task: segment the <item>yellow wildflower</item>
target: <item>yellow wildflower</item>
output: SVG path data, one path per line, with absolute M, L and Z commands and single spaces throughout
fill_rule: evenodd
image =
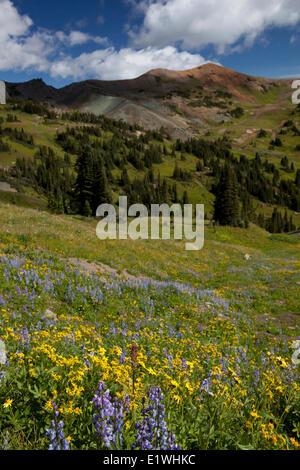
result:
M 5 408 L 6 408 L 10 407 L 13 402 L 13 400 L 9 399 L 3 404 L 4 409 Z
M 257 419 L 261 418 L 261 415 L 260 417 L 256 411 L 252 411 L 250 414 L 253 418 Z

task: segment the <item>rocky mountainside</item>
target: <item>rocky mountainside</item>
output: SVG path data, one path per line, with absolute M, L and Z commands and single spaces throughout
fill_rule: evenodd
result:
M 233 111 L 238 107 L 256 107 L 263 106 L 271 102 L 276 103 L 287 101 L 290 97 L 291 80 L 268 79 L 246 75 L 224 67 L 213 64 L 207 64 L 187 71 L 172 71 L 164 69 L 155 69 L 135 79 L 111 81 L 89 80 L 72 84 L 63 88 L 59 89 L 47 85 L 40 79 L 18 84 L 7 83 L 7 90 L 10 97 L 17 98 L 23 98 L 41 102 L 45 102 L 62 109 L 73 109 L 100 114 L 104 114 L 111 118 L 122 119 L 130 123 L 136 123 L 147 129 L 152 129 L 164 127 L 175 137 L 184 138 L 203 132 L 213 124 L 217 125 L 231 120 L 234 115 Z

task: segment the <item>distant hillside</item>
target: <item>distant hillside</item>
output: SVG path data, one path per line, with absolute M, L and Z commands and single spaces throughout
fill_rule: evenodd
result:
M 185 138 L 197 135 L 210 127 L 212 123 L 218 124 L 229 121 L 234 117 L 234 112 L 237 106 L 249 107 L 264 106 L 270 102 L 281 103 L 287 103 L 290 97 L 291 80 L 284 80 L 261 78 L 243 74 L 224 67 L 213 64 L 207 64 L 187 71 L 172 71 L 164 69 L 153 70 L 135 79 L 111 81 L 89 80 L 72 84 L 63 88 L 59 89 L 46 85 L 41 79 L 34 80 L 24 83 L 7 83 L 7 90 L 10 97 L 30 99 L 35 101 L 48 103 L 56 107 L 64 109 L 73 109 L 105 115 L 112 118 L 124 120 L 130 124 L 137 124 L 149 130 L 157 129 L 164 127 L 176 138 Z

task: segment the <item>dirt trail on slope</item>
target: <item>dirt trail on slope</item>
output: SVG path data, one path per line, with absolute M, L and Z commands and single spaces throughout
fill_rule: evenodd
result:
M 67 258 L 61 260 L 87 271 L 90 273 L 95 274 L 99 273 L 99 272 L 112 274 L 117 277 L 122 278 L 136 280 L 143 280 L 150 279 L 145 276 L 134 276 L 128 273 L 126 269 L 120 273 L 117 269 L 115 269 L 110 266 L 99 261 L 94 262 L 79 258 Z

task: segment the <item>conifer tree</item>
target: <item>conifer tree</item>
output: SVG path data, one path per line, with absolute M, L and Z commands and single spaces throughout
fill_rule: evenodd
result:
M 111 195 L 107 179 L 105 167 L 100 159 L 95 165 L 94 169 L 93 186 L 92 185 L 93 190 L 93 194 L 91 207 L 93 214 L 95 214 L 98 206 L 102 204 L 111 204 Z
M 183 205 L 188 204 L 189 204 L 188 195 L 186 189 L 183 194 L 183 198 L 182 203 Z
M 176 179 L 180 179 L 180 170 L 178 166 L 178 163 L 176 162 L 173 174 L 173 178 Z
M 92 150 L 90 146 L 86 146 L 78 158 L 75 166 L 77 173 L 77 177 L 75 185 L 75 198 L 78 208 L 79 213 L 84 214 L 86 200 L 91 200 L 92 194 L 92 163 L 93 165 Z
M 84 215 L 86 217 L 90 217 L 92 214 L 92 210 L 90 204 L 88 200 L 86 200 L 84 204 L 83 216 Z
M 240 212 L 237 181 L 235 173 L 230 165 L 226 163 L 222 169 L 220 179 L 218 184 L 216 188 L 216 197 L 214 211 L 214 215 L 216 222 L 220 223 L 220 225 L 225 225 L 238 226 L 240 222 Z

